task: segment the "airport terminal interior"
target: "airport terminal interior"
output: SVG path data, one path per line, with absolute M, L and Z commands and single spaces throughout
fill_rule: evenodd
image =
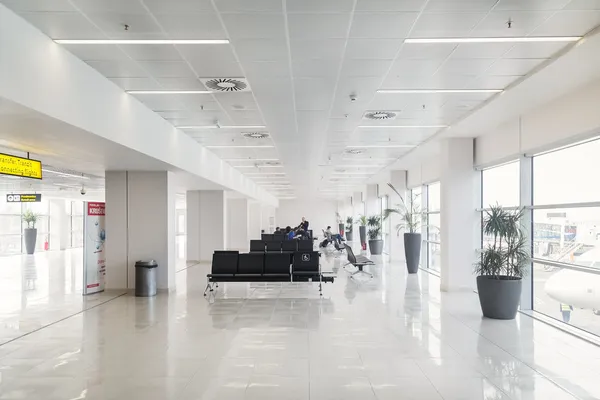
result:
M 0 400 L 155 400 L 397 400 L 600 400 L 600 0 L 0 0 Z

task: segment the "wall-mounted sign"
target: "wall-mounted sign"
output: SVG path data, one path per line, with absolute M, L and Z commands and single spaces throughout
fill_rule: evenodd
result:
M 0 174 L 16 176 L 35 179 L 42 179 L 42 166 L 41 161 L 24 158 L 14 156 L 0 153 Z
M 22 203 L 41 202 L 41 194 L 37 193 L 39 194 L 7 194 L 6 197 L 6 201 L 9 203 Z

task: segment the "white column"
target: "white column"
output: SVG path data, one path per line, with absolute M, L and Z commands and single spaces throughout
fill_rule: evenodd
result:
M 249 233 L 249 208 L 248 199 L 244 198 L 234 198 L 230 199 L 227 199 L 227 248 L 232 250 L 247 251 L 249 250 L 249 242 L 250 238 Z
M 70 207 L 70 200 L 60 199 L 52 199 L 49 201 L 50 213 L 50 235 L 49 240 L 50 250 L 64 250 L 69 248 L 69 233 L 70 227 L 69 220 L 70 216 L 66 213 L 67 202 Z
M 401 217 L 393 213 L 390 217 L 391 230 L 390 257 L 391 261 L 405 261 L 404 243 L 403 234 L 406 231 L 400 231 L 399 236 L 397 233 L 396 226 L 401 223 Z M 407 190 L 407 173 L 403 170 L 396 171 L 391 171 L 391 183 L 401 195 L 406 205 L 409 206 L 410 200 Z M 389 199 L 389 208 L 396 208 L 402 202 L 395 193 L 391 193 Z
M 481 186 L 480 173 L 473 168 L 474 152 L 474 146 L 473 139 L 468 138 L 444 139 L 441 148 L 441 261 L 441 290 L 448 291 L 472 289 L 474 287 L 473 264 L 476 260 L 476 251 L 480 243 L 479 213 L 475 210 L 480 206 Z
M 159 264 L 157 274 L 157 287 L 162 290 L 175 290 L 176 257 L 175 246 L 176 225 L 175 208 L 175 187 L 172 173 L 164 171 L 156 172 L 138 172 L 108 171 L 105 176 L 106 184 L 106 227 L 107 237 L 106 241 L 107 257 L 106 288 L 111 289 L 134 288 L 135 282 L 135 261 L 153 259 Z
M 250 240 L 256 239 L 260 239 L 262 225 L 261 221 L 262 217 L 262 208 L 260 203 L 256 202 L 249 202 L 249 230 L 248 235 Z
M 366 214 L 368 217 L 380 214 L 380 210 L 378 204 L 378 185 L 374 184 L 370 184 L 366 186 Z
M 365 215 L 365 211 L 363 207 L 362 206 L 363 197 L 362 192 L 354 192 L 352 195 L 352 202 L 353 212 L 355 216 L 355 218 L 359 218 L 361 215 Z
M 221 190 L 215 190 L 211 191 L 187 191 L 187 251 L 189 260 L 200 261 L 210 261 L 215 250 L 222 250 L 226 249 L 226 205 L 225 192 Z

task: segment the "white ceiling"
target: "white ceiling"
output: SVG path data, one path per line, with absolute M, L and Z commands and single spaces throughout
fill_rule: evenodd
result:
M 282 197 L 318 192 L 329 197 L 352 191 L 352 185 L 359 184 L 439 132 L 439 128 L 413 129 L 361 129 L 358 125 L 451 125 L 493 98 L 494 94 L 380 94 L 376 89 L 503 89 L 522 79 L 564 49 L 567 43 L 473 44 L 404 44 L 404 39 L 422 37 L 581 36 L 600 24 L 600 1 L 585 0 L 167 0 L 0 0 L 54 39 L 158 39 L 231 39 L 231 45 L 65 45 L 66 48 L 125 90 L 205 90 L 199 78 L 247 78 L 251 92 L 183 95 L 134 95 L 175 126 L 204 125 L 265 125 L 264 129 L 210 129 L 185 131 L 206 146 L 253 146 L 210 149 L 253 178 L 272 185 L 280 181 L 283 186 L 265 186 Z M 396 120 L 384 122 L 363 119 L 364 112 L 380 110 L 398 112 Z M 268 132 L 268 139 L 246 139 L 241 134 L 248 131 Z M 283 167 L 264 167 L 265 160 L 279 160 Z M 363 151 L 358 154 L 348 154 L 349 145 Z

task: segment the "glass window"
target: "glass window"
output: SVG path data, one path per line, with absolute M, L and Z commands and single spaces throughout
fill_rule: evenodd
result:
M 440 211 L 441 207 L 441 203 L 440 182 L 434 183 L 427 186 L 428 190 L 428 199 L 427 212 L 431 212 Z
M 488 169 L 482 171 L 482 208 L 486 208 L 492 205 L 498 204 L 505 207 L 514 207 L 519 205 L 520 168 L 518 162 L 511 162 L 511 163 Z
M 425 263 L 428 268 L 439 272 L 441 260 L 441 216 L 440 212 L 441 208 L 441 184 L 438 182 L 425 186 L 426 191 L 427 205 L 424 216 L 425 229 L 426 231 L 423 240 L 423 247 L 427 249 Z
M 600 336 L 600 304 L 597 300 L 600 292 L 600 275 L 591 271 L 573 269 L 585 267 L 600 271 L 600 207 L 589 206 L 583 203 L 600 202 L 600 186 L 596 184 L 599 167 L 600 141 L 592 141 L 533 157 L 533 201 L 534 199 L 532 252 L 534 259 L 532 268 L 533 282 L 533 309 Z M 558 264 L 545 264 L 547 260 Z
M 73 248 L 83 247 L 83 225 L 84 201 L 71 201 L 70 203 L 71 207 L 70 212 L 70 246 Z
M 423 210 L 422 203 L 422 187 L 417 187 L 410 190 L 410 198 L 407 200 L 410 202 L 415 201 L 417 206 L 417 210 L 421 211 Z M 416 231 L 417 233 L 421 233 L 422 225 L 423 224 L 419 224 L 417 227 Z M 423 217 L 424 216 L 421 216 L 421 221 Z

